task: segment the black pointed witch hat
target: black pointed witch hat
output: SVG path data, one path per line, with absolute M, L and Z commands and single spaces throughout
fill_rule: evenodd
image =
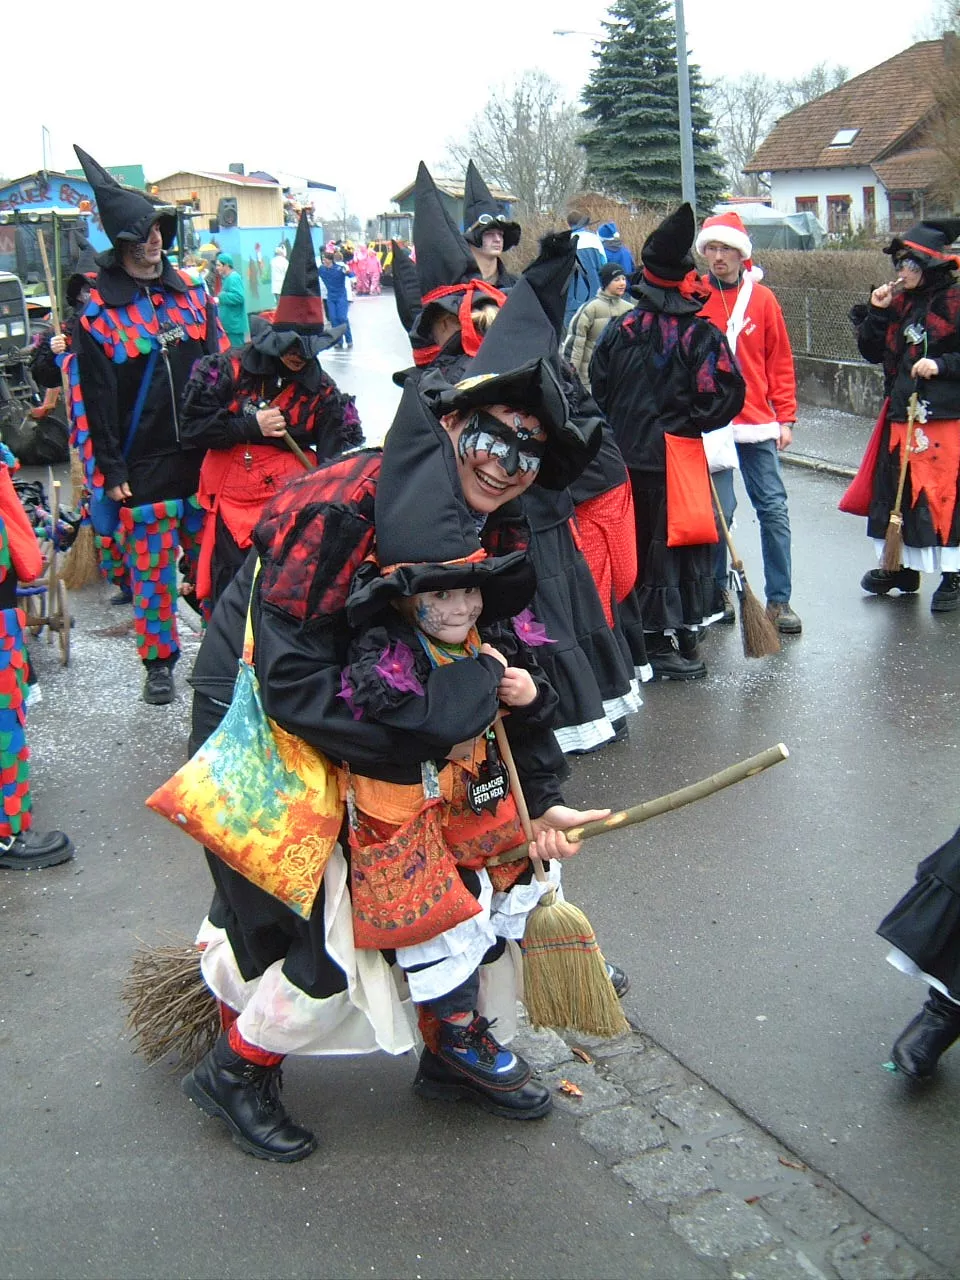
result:
M 504 251 L 514 248 L 521 238 L 521 224 L 509 219 L 503 212 L 499 202 L 493 197 L 472 159 L 468 163 L 464 187 L 463 217 L 464 237 L 467 241 L 479 247 L 482 243 L 482 236 L 485 230 L 498 229 L 504 234 Z
M 532 282 L 525 273 L 511 290 L 470 365 L 467 378 L 452 387 L 438 371 L 428 371 L 421 381 L 421 389 L 437 416 L 449 412 L 467 413 L 478 407 L 499 404 L 534 415 L 548 433 L 549 443 L 536 482 L 548 489 L 563 489 L 579 476 L 598 451 L 603 434 L 597 420 L 579 426 L 569 419 L 569 409 L 558 375 L 558 331 L 555 321 L 556 308 L 563 305 L 560 287 L 569 274 L 564 253 L 556 255 L 559 263 L 553 263 L 552 244 Z
M 81 289 L 95 278 L 100 268 L 96 251 L 85 236 L 77 235 L 75 241 L 77 256 L 73 271 L 66 284 L 65 295 L 68 305 L 76 307 Z
M 97 208 L 104 231 L 114 246 L 123 241 L 138 243 L 145 240 L 154 221 L 159 223 L 164 249 L 168 249 L 176 238 L 177 228 L 176 210 L 173 206 L 160 203 L 144 192 L 122 186 L 112 175 L 78 145 L 74 144 L 74 150 L 96 197 Z
M 392 255 L 391 270 L 395 304 L 401 324 L 405 330 L 409 330 L 420 312 L 422 295 L 417 267 L 408 250 L 392 239 L 391 244 Z
M 892 239 L 891 243 L 883 249 L 884 253 L 893 256 L 903 253 L 913 256 L 925 270 L 948 267 L 955 270 L 958 264 L 957 256 L 949 254 L 949 248 L 960 235 L 960 219 L 929 219 L 920 222 Z
M 691 253 L 696 230 L 693 209 L 686 201 L 666 217 L 648 236 L 641 249 L 641 261 L 646 272 L 662 280 L 679 282 L 695 267 Z
M 260 330 L 252 340 L 255 347 L 265 355 L 278 356 L 289 350 L 297 338 L 304 357 L 311 358 L 338 341 L 346 328 L 327 329 L 310 223 L 306 212 L 302 210 L 281 291 L 270 326 Z
M 484 606 L 479 621 L 492 622 L 515 616 L 529 604 L 536 586 L 535 572 L 524 550 L 491 557 L 482 549 L 475 519 L 464 501 L 456 460 L 450 437 L 419 393 L 416 383 L 407 381 L 395 418 L 385 439 L 374 508 L 378 565 L 362 570 L 355 579 L 346 605 L 350 625 L 359 624 L 397 597 L 438 590 L 472 586 L 482 588 Z
M 533 289 L 548 319 L 554 327 L 558 345 L 563 335 L 566 296 L 577 262 L 577 243 L 570 229 L 545 234 L 540 241 L 540 251 L 537 258 L 524 270 L 523 275 Z

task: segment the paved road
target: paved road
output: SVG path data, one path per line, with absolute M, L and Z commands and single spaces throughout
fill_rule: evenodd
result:
M 622 804 L 670 790 L 781 739 L 792 748 L 790 762 L 721 796 L 591 846 L 568 870 L 569 896 L 585 908 L 609 952 L 634 975 L 625 1008 L 643 1034 L 590 1069 L 537 1045 L 545 1067 L 583 1082 L 586 1098 L 578 1126 L 572 1103 L 544 1125 L 510 1126 L 457 1110 L 425 1108 L 409 1094 L 410 1058 L 290 1062 L 286 1075 L 290 1109 L 321 1128 L 322 1148 L 309 1162 L 285 1169 L 248 1160 L 178 1094 L 175 1074 L 142 1066 L 125 1039 L 118 989 L 138 941 L 190 935 L 208 900 L 207 878 L 194 847 L 143 809 L 142 797 L 181 762 L 188 706 L 145 708 L 132 643 L 98 587 L 81 595 L 73 666 L 64 673 L 42 642 L 37 653 L 46 700 L 31 715 L 39 825 L 63 824 L 78 840 L 77 862 L 39 874 L 0 873 L 0 947 L 5 969 L 0 1028 L 6 1083 L 0 1108 L 5 1153 L 16 1153 L 0 1207 L 0 1274 L 5 1276 L 182 1274 L 604 1276 L 883 1276 L 960 1273 L 955 1171 L 960 1164 L 960 1050 L 931 1089 L 916 1090 L 880 1069 L 893 1038 L 918 1005 L 918 988 L 886 966 L 874 925 L 908 884 L 914 863 L 957 825 L 956 661 L 960 615 L 931 616 L 927 599 L 865 599 L 856 584 L 869 559 L 861 523 L 835 512 L 842 481 L 795 468 L 788 473 L 795 538 L 795 603 L 806 629 L 777 659 L 747 663 L 732 628 L 708 637 L 706 682 L 648 687 L 630 742 L 577 762 L 568 792 L 572 802 Z M 387 421 L 397 394 L 383 375 L 399 364 L 376 347 L 396 331 L 390 297 L 354 306 L 355 351 L 325 363 L 358 398 L 365 423 Z M 804 1162 L 814 1171 L 794 1194 L 794 1218 L 769 1216 L 779 1191 L 744 1164 L 738 1178 L 696 1183 L 707 1148 L 731 1140 L 782 1170 Z M 847 1196 L 819 1222 L 819 1252 L 806 1245 L 798 1196 L 827 1195 L 820 1173 Z M 760 591 L 756 530 L 742 507 L 737 539 Z M 761 1211 L 789 1249 L 750 1235 Z M 884 1233 L 883 1223 L 934 1262 L 926 1265 Z M 723 1232 L 758 1197 L 732 1246 Z

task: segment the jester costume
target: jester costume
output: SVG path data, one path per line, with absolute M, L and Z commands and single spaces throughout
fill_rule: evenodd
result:
M 76 360 L 70 367 L 73 401 L 81 400 L 91 443 L 87 455 L 92 521 L 97 532 L 118 544 L 132 585 L 138 653 L 148 670 L 144 699 L 159 704 L 173 699 L 172 668 L 179 655 L 176 615 L 179 558 L 187 584 L 194 581 L 204 515 L 196 496 L 203 450 L 181 439 L 180 400 L 194 362 L 227 346 L 207 292 L 163 257 L 154 278 L 129 275 L 120 249 L 105 253 L 75 335 Z M 157 207 L 146 195 L 123 188 L 90 157 L 76 149 L 89 180 L 96 190 L 101 218 L 112 243 L 129 253 L 146 242 L 155 223 L 167 249 L 177 229 L 174 213 Z M 131 493 L 121 508 L 108 497 L 124 485 Z
M 62 832 L 32 833 L 32 802 L 30 784 L 30 754 L 26 739 L 26 708 L 25 704 L 27 660 L 24 629 L 25 617 L 17 602 L 17 581 L 31 582 L 42 573 L 43 564 L 35 535 L 10 479 L 10 469 L 19 465 L 4 444 L 0 444 L 0 867 L 11 868 L 48 867 L 73 857 L 73 845 Z
M 326 329 L 309 223 L 302 214 L 277 308 L 270 322 L 255 320 L 252 340 L 241 349 L 206 357 L 195 366 L 187 385 L 182 410 L 182 435 L 186 444 L 207 449 L 200 474 L 199 501 L 207 513 L 197 578 L 197 596 L 210 610 L 239 569 L 251 545 L 253 531 L 265 503 L 291 478 L 303 473 L 304 466 L 283 437 L 265 435 L 259 424 L 258 411 L 269 407 L 281 412 L 287 432 L 306 457 L 308 466 L 362 443 L 363 437 L 353 397 L 342 394 L 316 361 L 320 352 L 335 342 L 339 331 Z

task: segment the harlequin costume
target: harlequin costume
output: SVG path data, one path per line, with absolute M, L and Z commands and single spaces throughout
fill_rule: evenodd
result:
M 869 488 L 867 532 L 881 557 L 888 523 L 895 504 L 903 448 L 907 437 L 908 402 L 915 391 L 918 398 L 918 420 L 912 431 L 901 512 L 904 549 L 899 571 L 871 570 L 860 582 L 864 590 L 882 596 L 895 588 L 908 593 L 919 590 L 921 573 L 941 573 L 941 581 L 930 602 L 933 612 L 951 611 L 960 605 L 960 360 L 960 285 L 955 274 L 960 261 L 948 248 L 960 232 L 960 221 L 923 221 L 893 240 L 884 251 L 896 258 L 909 257 L 922 269 L 919 286 L 896 294 L 885 309 L 872 305 L 854 309 L 858 346 L 865 360 L 882 365 L 887 403 L 855 485 Z M 914 378 L 910 370 L 923 358 L 933 360 L 939 372 L 932 378 Z
M 100 257 L 100 269 L 75 334 L 76 361 L 69 366 L 75 414 L 82 408 L 91 447 L 85 449 L 94 528 L 118 544 L 132 584 L 137 650 L 147 669 L 144 700 L 161 704 L 174 698 L 172 669 L 179 656 L 176 616 L 178 562 L 182 556 L 185 580 L 194 582 L 203 513 L 196 496 L 203 450 L 187 443 L 181 436 L 180 400 L 194 361 L 227 347 L 213 304 L 204 289 L 162 257 L 160 274 L 154 279 L 135 279 L 123 268 L 117 246 L 142 243 L 157 222 L 167 249 L 177 231 L 174 211 L 158 207 L 146 195 L 122 187 L 85 152 L 75 149 L 95 190 L 101 219 L 115 249 Z M 133 494 L 118 510 L 106 492 L 126 483 Z
M 265 437 L 257 422 L 257 412 L 268 405 L 284 414 L 288 433 L 312 465 L 362 443 L 363 437 L 353 397 L 342 394 L 316 361 L 319 353 L 337 341 L 341 331 L 326 327 L 308 218 L 302 213 L 277 307 L 269 322 L 257 323 L 252 339 L 242 349 L 205 357 L 196 364 L 185 389 L 181 418 L 183 442 L 207 450 L 200 472 L 198 498 L 206 516 L 197 575 L 197 596 L 211 609 L 244 561 L 252 542 L 252 532 L 266 501 L 290 479 L 303 473 L 304 465 L 283 438 Z M 284 355 L 306 361 L 299 370 L 292 370 L 283 363 Z
M 350 582 L 376 549 L 376 498 L 382 472 L 400 474 L 409 485 L 414 470 L 441 468 L 449 486 L 460 486 L 456 457 L 439 419 L 449 413 L 469 414 L 484 404 L 505 403 L 536 415 L 549 436 L 538 482 L 564 486 L 590 458 L 596 443 L 570 423 L 557 379 L 546 360 L 532 359 L 504 374 L 479 362 L 478 377 L 455 387 L 434 371 L 406 385 L 396 423 L 382 450 L 360 450 L 292 482 L 268 504 L 253 536 L 262 567 L 252 595 L 255 662 L 266 712 L 276 723 L 320 749 L 333 761 L 391 784 L 418 786 L 428 760 L 442 767 L 461 730 L 444 729 L 442 738 L 383 725 L 353 713 L 340 692 L 352 634 L 345 611 Z M 214 994 L 237 1016 L 235 1025 L 184 1083 L 184 1089 L 202 1108 L 226 1120 L 239 1144 L 269 1159 L 294 1160 L 309 1154 L 316 1140 L 279 1110 L 276 1128 L 265 1132 L 253 1109 L 258 1085 L 280 1104 L 272 1081 L 284 1053 L 405 1052 L 413 1046 L 413 1033 L 389 967 L 379 952 L 355 948 L 346 857 L 335 849 L 308 921 L 209 857 L 217 893 L 201 934 L 203 975 Z M 237 668 L 254 567 L 249 564 L 228 588 L 214 613 L 194 669 L 194 742 L 203 741 L 220 720 Z M 524 728 L 512 715 L 505 721 L 532 815 L 541 815 L 560 799 L 563 759 L 550 733 Z M 479 1014 L 499 1013 L 498 1035 L 508 1039 L 515 1014 L 514 949 L 481 966 Z M 525 1064 L 493 1043 L 481 1018 L 474 1030 L 474 1049 L 504 1068 L 502 1105 L 521 1111 L 542 1106 L 542 1095 L 526 1081 Z M 526 551 L 527 529 L 518 505 L 510 502 L 480 521 L 479 547 L 493 558 Z M 456 663 L 432 673 L 441 681 L 465 679 Z M 493 682 L 483 663 L 473 662 L 480 678 Z M 461 1077 L 460 1089 L 474 1091 L 476 1084 Z M 486 723 L 492 700 L 476 721 Z M 425 501 L 417 487 L 421 521 Z M 425 1088 L 437 1085 L 437 1067 Z
M 26 678 L 27 660 L 24 628 L 25 616 L 17 601 L 17 581 L 30 583 L 42 573 L 43 563 L 36 537 L 13 486 L 10 472 L 19 465 L 7 447 L 0 443 L 0 868 L 48 867 L 72 858 L 73 845 L 63 832 L 32 833 L 32 802 L 30 782 L 30 753 L 26 738 Z
M 742 406 L 746 389 L 725 337 L 712 324 L 696 316 L 704 300 L 690 255 L 695 227 L 692 209 L 685 203 L 650 234 L 641 251 L 642 274 L 631 290 L 637 300 L 634 309 L 610 324 L 598 342 L 591 365 L 591 383 L 595 399 L 607 417 L 630 475 L 634 501 L 638 565 L 637 590 L 654 676 L 686 680 L 707 674 L 705 665 L 696 657 L 695 631 L 721 614 L 722 608 L 713 573 L 713 543 L 667 546 L 666 436 L 695 437 L 729 423 Z M 687 654 L 678 653 L 678 631 L 688 640 Z

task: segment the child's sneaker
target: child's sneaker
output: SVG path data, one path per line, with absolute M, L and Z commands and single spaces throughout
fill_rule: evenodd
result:
M 532 1080 L 530 1067 L 524 1060 L 499 1044 L 490 1032 L 488 1020 L 477 1014 L 469 1025 L 441 1022 L 439 1049 L 437 1055 L 424 1048 L 413 1089 L 421 1096 L 433 1100 L 467 1100 L 498 1116 L 519 1119 L 533 1119 L 546 1115 L 553 1107 L 548 1089 Z

